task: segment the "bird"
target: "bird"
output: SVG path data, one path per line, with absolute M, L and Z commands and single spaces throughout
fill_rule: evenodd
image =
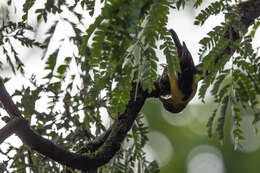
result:
M 197 90 L 197 83 L 198 83 L 195 79 L 195 75 L 202 73 L 200 72 L 199 72 L 194 64 L 193 59 L 184 41 L 182 45 L 176 33 L 173 29 L 170 29 L 169 31 L 174 42 L 177 50 L 177 54 L 180 66 L 180 72 L 177 72 L 175 75 L 171 76 L 168 74 L 170 85 L 170 89 L 171 97 L 166 99 L 166 98 L 159 97 L 162 102 L 165 109 L 170 112 L 174 113 L 178 113 L 182 111 L 187 105 L 195 95 Z

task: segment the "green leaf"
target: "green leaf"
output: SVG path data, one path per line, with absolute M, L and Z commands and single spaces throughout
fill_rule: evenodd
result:
M 223 1 L 216 1 L 218 2 L 214 2 L 209 5 L 206 9 L 200 11 L 199 15 L 197 15 L 196 20 L 194 22 L 195 25 L 203 25 L 204 23 L 210 16 L 219 14 L 221 11 L 225 9 L 225 6 Z
M 22 17 L 23 21 L 27 20 L 28 14 L 29 11 L 34 4 L 35 2 L 35 0 L 26 0 L 24 4 L 23 5 L 23 12 L 25 13 Z
M 39 92 L 40 94 L 41 88 L 35 89 L 37 90 L 31 90 L 29 87 L 24 90 L 23 96 L 21 100 L 21 106 L 24 108 L 23 113 L 23 114 L 28 121 L 34 113 L 35 109 L 35 104 L 38 99 L 40 99 Z
M 46 65 L 45 69 L 49 69 L 53 71 L 55 66 L 56 66 L 56 63 L 59 50 L 57 50 L 49 56 L 47 62 L 46 61 Z
M 57 68 L 57 72 L 61 75 L 64 74 L 69 66 L 67 65 L 61 65 Z
M 213 125 L 215 118 L 217 114 L 217 109 L 215 109 L 212 114 L 210 118 L 208 120 L 207 124 L 208 132 L 208 136 L 211 137 L 212 137 L 212 133 Z
M 200 5 L 201 7 L 201 5 L 203 1 L 204 0 L 196 0 L 196 1 L 193 6 L 194 8 L 198 8 Z
M 223 99 L 222 104 L 220 108 L 220 117 L 218 118 L 218 122 L 216 131 L 218 132 L 219 140 L 223 141 L 224 137 L 224 130 L 225 122 L 226 112 L 228 107 L 229 101 L 229 96 L 225 96 Z
M 52 71 L 49 73 L 49 74 L 44 77 L 44 78 L 51 79 L 53 76 L 53 72 L 56 65 L 58 53 L 59 53 L 59 49 L 56 50 L 56 51 L 49 56 L 47 61 L 46 64 L 45 68 L 44 69 Z

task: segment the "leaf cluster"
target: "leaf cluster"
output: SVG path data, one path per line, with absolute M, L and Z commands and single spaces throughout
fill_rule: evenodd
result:
M 204 99 L 206 92 L 211 85 L 211 92 L 218 106 L 210 118 L 207 125 L 208 127 L 209 136 L 212 136 L 212 128 L 217 114 L 219 114 L 218 118 L 216 131 L 220 140 L 224 140 L 224 129 L 228 114 L 232 116 L 232 121 L 234 125 L 233 134 L 235 141 L 235 149 L 239 144 L 239 140 L 244 140 L 243 132 L 240 127 L 245 112 L 253 112 L 255 119 L 252 123 L 256 123 L 259 119 L 259 84 L 259 53 L 252 48 L 252 41 L 255 31 L 259 24 L 256 22 L 250 30 L 251 35 L 246 35 L 245 32 L 248 32 L 243 24 L 239 21 L 239 17 L 231 7 L 230 1 L 218 1 L 213 3 L 212 3 L 196 17 L 195 24 L 199 25 L 203 25 L 207 18 L 210 16 L 218 14 L 222 11 L 224 13 L 226 22 L 213 28 L 200 42 L 201 46 L 199 53 L 204 66 L 204 72 L 209 73 L 204 79 L 200 88 L 199 93 L 200 98 Z M 205 56 L 206 51 L 208 54 Z
M 85 21 L 95 16 L 97 2 L 93 0 L 75 0 L 71 2 L 64 0 L 46 0 L 43 6 L 37 7 L 37 0 L 26 0 L 23 5 L 23 17 L 17 22 L 7 21 L 0 29 L 0 45 L 7 63 L 11 67 L 12 71 L 24 73 L 23 59 L 19 55 L 13 42 L 17 40 L 21 47 L 41 48 L 43 52 L 41 60 L 45 62 L 44 69 L 47 73 L 42 80 L 32 76 L 30 80 L 31 84 L 14 93 L 17 103 L 25 118 L 30 122 L 33 129 L 39 134 L 59 145 L 72 151 L 78 152 L 88 142 L 107 130 L 107 124 L 111 124 L 118 116 L 125 111 L 129 101 L 131 91 L 135 90 L 136 97 L 139 87 L 150 94 L 155 88 L 154 82 L 158 78 L 157 71 L 159 59 L 156 50 L 160 41 L 160 48 L 166 58 L 170 75 L 180 71 L 175 48 L 167 30 L 168 16 L 170 9 L 178 9 L 185 7 L 186 1 L 182 0 L 175 1 L 165 0 L 101 0 L 102 6 L 101 12 L 90 26 L 86 26 Z M 225 131 L 224 126 L 229 112 L 233 114 L 234 136 L 238 141 L 243 139 L 240 123 L 244 112 L 248 110 L 252 111 L 255 117 L 254 124 L 259 120 L 260 56 L 252 47 L 252 40 L 259 25 L 259 19 L 251 28 L 248 35 L 245 35 L 245 28 L 234 11 L 229 0 L 221 0 L 212 3 L 197 16 L 194 23 L 198 25 L 203 25 L 209 17 L 221 13 L 225 14 L 225 22 L 214 28 L 200 41 L 201 47 L 199 51 L 205 76 L 199 91 L 199 95 L 203 100 L 209 87 L 218 107 L 208 121 L 209 136 L 213 135 L 214 123 L 220 140 L 223 140 Z M 143 115 L 139 115 L 124 142 L 120 150 L 109 163 L 99 169 L 97 172 L 159 172 L 157 163 L 147 161 L 143 148 L 147 141 L 147 128 L 142 121 Z M 35 172 L 59 172 L 62 166 L 35 152 L 27 146 L 16 148 L 11 145 L 7 151 L 0 151 L 8 157 L 10 167 L 17 172 L 25 172 L 29 169 Z M 36 6 L 35 14 L 38 24 L 46 24 L 47 28 L 43 41 L 37 41 L 33 36 L 37 28 L 28 25 L 28 17 Z M 53 48 L 53 43 L 61 23 L 66 23 L 71 29 L 71 33 L 67 33 Z M 68 42 L 71 46 L 71 55 L 62 56 L 62 46 Z M 45 99 L 45 113 L 38 111 L 38 103 L 41 104 L 42 99 Z M 202 4 L 202 0 L 197 0 L 193 7 L 197 8 Z M 73 19 L 62 15 L 66 10 Z M 7 154 L 16 150 L 16 154 L 12 157 Z M 56 16 L 55 21 L 48 23 L 52 16 Z M 5 63 L 1 58 L 0 67 Z M 8 1 L 9 6 L 14 2 Z
M 37 41 L 33 38 L 27 35 L 32 35 L 33 31 L 33 28 L 24 22 L 22 21 L 17 23 L 15 22 L 9 21 L 7 17 L 7 21 L 3 21 L 3 25 L 0 28 L 0 48 L 2 53 L 5 57 L 5 60 L 3 59 L 0 60 L 0 68 L 3 69 L 3 64 L 7 63 L 9 67 L 11 67 L 12 72 L 15 73 L 18 71 L 23 74 L 24 72 L 24 65 L 23 60 L 19 57 L 19 53 L 17 50 L 17 46 L 23 46 L 21 47 L 31 48 L 35 47 L 44 48 L 43 44 Z
M 151 1 L 145 0 L 138 1 L 134 0 L 122 1 L 100 1 L 104 4 L 101 13 L 89 27 L 85 26 L 85 15 L 78 12 L 79 9 L 88 13 L 89 17 L 95 14 L 95 1 L 82 1 L 76 0 L 69 3 L 64 0 L 47 0 L 41 7 L 37 7 L 37 0 L 26 0 L 23 5 L 23 14 L 20 23 L 10 23 L 1 30 L 3 37 L 2 45 L 6 46 L 11 33 L 15 33 L 13 37 L 22 42 L 22 46 L 32 47 L 37 46 L 43 50 L 42 60 L 45 64 L 44 69 L 47 73 L 40 82 L 32 75 L 29 86 L 16 91 L 13 96 L 19 99 L 18 104 L 25 118 L 29 121 L 36 132 L 57 144 L 76 152 L 89 141 L 98 135 L 107 130 L 103 118 L 104 111 L 108 115 L 109 121 L 113 121 L 120 113 L 124 112 L 129 100 L 132 83 L 136 83 L 136 93 L 140 86 L 149 93 L 154 89 L 154 82 L 157 78 L 157 66 L 159 59 L 156 54 L 158 40 L 164 40 L 164 51 L 169 60 L 174 53 L 174 48 L 172 44 L 166 27 L 168 20 L 169 9 L 173 6 L 166 0 L 155 0 Z M 125 145 L 109 164 L 99 170 L 100 172 L 112 168 L 117 172 L 135 172 L 137 163 L 139 172 L 158 171 L 158 166 L 156 162 L 149 163 L 146 159 L 143 148 L 147 140 L 147 129 L 143 123 L 141 114 L 126 140 Z M 18 153 L 28 153 L 28 155 L 16 155 L 17 159 L 10 158 L 11 167 L 18 171 L 20 165 L 24 165 L 21 170 L 28 168 L 36 172 L 57 172 L 62 167 L 56 163 L 45 158 L 26 147 Z M 24 24 L 28 21 L 34 7 L 36 7 L 35 14 L 38 23 L 48 24 L 44 40 L 40 42 L 25 36 L 29 32 L 35 33 L 37 28 Z M 68 24 L 71 28 L 72 34 L 60 40 L 57 47 L 51 47 L 61 22 Z M 22 60 L 18 61 L 20 57 L 15 53 L 16 62 L 11 61 L 6 51 L 6 58 L 14 72 L 23 67 Z M 71 56 L 61 57 L 62 45 L 68 41 L 74 48 Z M 45 113 L 38 111 L 37 104 L 44 98 L 47 105 Z M 63 17 L 64 11 L 68 11 L 73 18 Z M 48 23 L 50 16 L 58 16 L 54 22 Z M 177 66 L 177 59 L 171 62 Z M 89 130 L 95 125 L 95 131 Z M 76 67 L 76 72 L 71 71 Z

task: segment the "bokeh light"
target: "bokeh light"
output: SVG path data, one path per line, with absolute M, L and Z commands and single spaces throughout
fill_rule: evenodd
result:
M 163 134 L 158 131 L 151 131 L 148 136 L 149 140 L 145 150 L 150 151 L 146 153 L 148 153 L 151 154 L 147 156 L 151 158 L 148 160 L 154 160 L 154 159 L 158 161 L 160 166 L 162 166 L 168 163 L 171 159 L 174 153 L 174 149 L 171 143 L 167 137 Z M 156 158 L 160 158 L 159 160 Z
M 188 173 L 224 173 L 224 166 L 221 153 L 220 152 L 218 149 L 212 146 L 206 145 L 200 145 L 192 150 L 189 155 L 188 157 L 187 170 Z

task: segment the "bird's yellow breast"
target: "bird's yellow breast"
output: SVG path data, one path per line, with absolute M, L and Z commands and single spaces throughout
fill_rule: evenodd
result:
M 197 86 L 196 82 L 193 82 L 192 91 L 191 95 L 190 96 L 187 100 L 183 100 L 184 96 L 185 96 L 180 89 L 178 85 L 176 76 L 175 76 L 171 78 L 170 79 L 171 95 L 173 102 L 174 103 L 178 104 L 182 103 L 186 103 L 190 101 L 195 95 L 196 94 Z

